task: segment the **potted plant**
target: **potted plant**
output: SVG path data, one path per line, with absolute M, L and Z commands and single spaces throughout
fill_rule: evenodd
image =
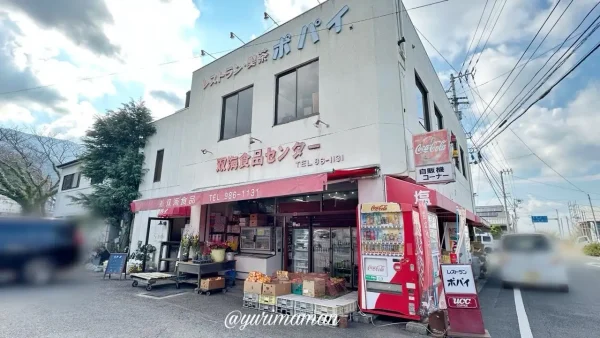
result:
M 202 254 L 202 259 L 200 259 L 204 262 L 209 261 L 210 263 L 211 257 L 211 249 L 208 247 L 210 246 L 204 246 Z
M 211 257 L 214 262 L 223 262 L 225 259 L 225 252 L 228 247 L 229 247 L 226 243 L 222 242 L 213 242 L 209 244 L 209 247 L 211 251 L 210 253 Z
M 196 259 L 197 258 L 197 254 L 199 250 L 199 244 L 200 242 L 199 237 L 196 233 L 196 235 L 191 235 L 189 238 L 189 255 L 192 259 Z
M 188 256 L 190 245 L 190 236 L 188 235 L 184 235 L 181 240 L 180 251 L 181 260 L 183 261 L 187 261 L 188 260 Z

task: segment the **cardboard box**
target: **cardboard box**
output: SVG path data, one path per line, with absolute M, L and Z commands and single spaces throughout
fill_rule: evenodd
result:
M 207 290 L 221 289 L 225 287 L 225 279 L 222 277 L 213 277 L 211 278 L 201 279 L 201 282 L 200 289 Z
M 266 222 L 268 219 L 268 215 L 262 214 L 250 214 L 250 221 L 262 220 Z
M 273 283 L 263 284 L 262 293 L 263 295 L 276 296 L 284 295 L 292 293 L 291 292 L 291 283 L 286 281 L 281 281 L 278 283 Z
M 265 220 L 251 220 L 249 224 L 249 226 L 253 227 L 260 226 L 267 226 L 267 221 Z
M 321 297 L 325 296 L 326 292 L 326 283 L 324 279 L 316 278 L 310 280 L 305 280 L 303 283 L 303 293 L 302 291 L 303 296 L 313 297 L 314 298 Z
M 245 281 L 244 284 L 244 292 L 256 294 L 261 294 L 262 292 L 263 287 L 263 283 L 259 282 L 255 282 Z

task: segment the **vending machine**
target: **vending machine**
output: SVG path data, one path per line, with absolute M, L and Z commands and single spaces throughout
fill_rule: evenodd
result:
M 359 306 L 362 312 L 415 320 L 419 320 L 438 309 L 440 304 L 442 286 L 439 275 L 439 246 L 437 233 L 432 230 L 437 228 L 437 224 L 432 224 L 434 215 L 428 212 L 425 206 L 416 207 L 407 204 L 387 203 L 365 203 L 358 206 L 358 222 L 359 288 Z

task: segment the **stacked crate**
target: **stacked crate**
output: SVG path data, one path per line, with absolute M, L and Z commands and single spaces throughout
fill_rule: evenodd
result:
M 244 292 L 243 301 L 243 307 L 248 308 L 255 309 L 259 309 L 259 294 Z

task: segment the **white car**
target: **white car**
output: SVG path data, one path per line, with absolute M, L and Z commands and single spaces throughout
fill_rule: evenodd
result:
M 503 287 L 508 288 L 514 285 L 521 285 L 551 287 L 557 287 L 563 292 L 569 292 L 569 286 L 566 263 L 561 256 L 556 242 L 548 235 L 536 233 L 530 234 L 508 234 L 503 236 L 500 241 L 500 276 L 502 280 Z

